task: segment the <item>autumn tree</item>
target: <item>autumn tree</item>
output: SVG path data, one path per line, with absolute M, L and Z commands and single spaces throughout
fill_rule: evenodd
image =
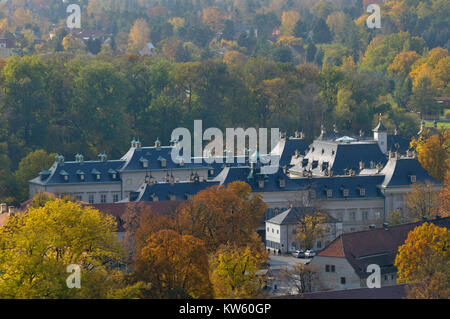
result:
M 439 196 L 440 201 L 439 202 L 439 213 L 442 217 L 446 217 L 450 216 L 450 171 L 447 171 L 445 180 L 444 185 L 444 187 L 440 193 Z
M 142 49 L 146 43 L 150 41 L 150 30 L 147 23 L 145 19 L 137 19 L 134 23 L 131 29 L 129 34 L 128 45 L 129 50 L 135 51 L 138 50 Z
M 30 208 L 24 215 L 18 214 L 10 217 L 5 225 L 0 228 L 0 298 L 105 298 L 111 286 L 109 276 L 113 271 L 113 267 L 119 265 L 124 252 L 116 235 L 116 223 L 113 217 L 105 215 L 94 209 L 60 199 L 55 199 L 45 203 L 44 207 Z M 81 289 L 68 289 L 66 282 L 68 275 L 66 268 L 73 263 L 81 267 Z
M 411 147 L 414 147 L 418 154 L 418 159 L 421 165 L 428 171 L 431 176 L 439 181 L 443 182 L 447 171 L 449 170 L 450 164 L 450 155 L 449 151 L 450 141 L 450 130 L 447 129 L 438 134 L 430 136 L 420 136 L 411 140 Z
M 251 194 L 251 187 L 247 184 L 243 182 L 234 182 L 227 185 L 227 187 L 219 186 L 214 186 L 199 192 L 182 208 L 177 221 L 179 229 L 182 233 L 191 235 L 204 241 L 208 252 L 214 251 L 220 246 L 224 244 L 234 244 L 243 246 L 254 241 L 255 237 L 253 235 L 258 227 L 261 220 L 266 209 L 266 205 L 258 194 Z
M 215 6 L 211 7 L 208 7 L 203 9 L 202 15 L 202 19 L 203 23 L 207 25 L 213 30 L 216 32 L 223 28 L 224 26 L 223 16 L 221 12 L 219 7 Z
M 284 11 L 282 15 L 281 24 L 281 28 L 283 35 L 288 36 L 292 35 L 295 27 L 300 17 L 299 13 L 295 11 Z
M 68 51 L 74 53 L 84 52 L 86 48 L 86 47 L 82 41 L 71 34 L 68 34 L 68 35 L 64 37 L 62 41 L 62 45 L 65 51 Z
M 446 299 L 450 298 L 450 234 L 447 228 L 437 226 L 431 223 L 425 223 L 410 232 L 404 244 L 399 247 L 397 255 L 395 259 L 395 265 L 398 270 L 398 277 L 397 282 L 412 284 L 409 293 L 409 298 Z
M 296 237 L 301 247 L 308 249 L 313 248 L 315 241 L 321 238 L 325 235 L 328 230 L 328 228 L 325 224 L 327 217 L 326 215 L 320 212 L 317 212 L 311 215 L 305 215 L 299 222 L 296 231 Z
M 280 278 L 294 285 L 297 294 L 308 293 L 312 292 L 318 287 L 320 287 L 320 280 L 319 273 L 318 269 L 311 264 L 307 265 L 300 263 L 295 265 L 290 269 L 283 269 L 280 272 Z
M 255 250 L 249 246 L 245 247 L 233 245 L 223 245 L 210 257 L 211 279 L 214 289 L 215 298 L 229 298 L 233 299 L 238 298 L 255 298 L 261 295 L 263 283 L 265 278 L 258 275 L 257 273 L 267 258 L 267 253 L 262 249 Z
M 393 226 L 401 224 L 403 221 L 403 217 L 401 213 L 397 210 L 392 210 L 388 215 L 386 219 L 390 226 Z
M 160 298 L 184 298 L 188 297 L 199 298 L 211 298 L 213 294 L 211 283 L 209 279 L 208 259 L 205 247 L 202 241 L 190 235 L 182 235 L 172 230 L 162 230 L 149 236 L 144 246 L 137 257 L 135 268 L 134 276 L 136 280 L 151 284 L 152 289 L 156 291 L 156 296 Z
M 405 78 L 409 74 L 411 70 L 411 66 L 420 58 L 420 56 L 417 52 L 413 51 L 407 51 L 405 52 L 401 52 L 396 56 L 391 64 L 388 68 L 388 72 L 394 76 Z
M 405 200 L 406 208 L 406 220 L 409 222 L 414 222 L 422 220 L 425 217 L 430 218 L 436 215 L 438 211 L 438 193 L 433 184 L 427 182 L 426 184 L 419 183 L 413 186 L 413 190 L 406 195 L 406 202 Z

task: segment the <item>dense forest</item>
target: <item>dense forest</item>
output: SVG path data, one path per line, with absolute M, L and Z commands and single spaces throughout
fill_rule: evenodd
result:
M 446 0 L 391 0 L 381 4 L 381 29 L 369 29 L 366 24 L 368 14 L 362 1 L 345 0 L 325 1 L 301 0 L 109 0 L 5 0 L 0 5 L 0 37 L 15 40 L 16 55 L 0 60 L 0 200 L 15 204 L 27 198 L 26 181 L 51 163 L 55 152 L 70 158 L 81 151 L 87 159 L 95 159 L 100 152 L 107 152 L 110 158 L 116 158 L 126 151 L 132 138 L 139 137 L 144 145 L 152 145 L 157 136 L 166 144 L 174 127 L 192 128 L 194 119 L 203 119 L 203 127 L 277 127 L 291 134 L 302 129 L 309 141 L 319 134 L 321 124 L 331 130 L 334 123 L 340 131 L 350 134 L 370 134 L 379 114 L 383 112 L 385 125 L 393 131 L 396 127 L 401 134 L 416 134 L 422 115 L 444 116 L 442 108 L 435 99 L 449 94 L 450 47 L 449 26 L 450 1 Z M 68 3 L 79 3 L 81 10 L 81 29 L 106 33 L 108 40 L 93 39 L 81 40 L 64 28 Z M 149 56 L 139 53 L 150 41 L 155 48 Z

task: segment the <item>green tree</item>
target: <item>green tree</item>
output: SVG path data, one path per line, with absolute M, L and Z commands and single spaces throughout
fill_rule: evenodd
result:
M 43 150 L 37 150 L 30 153 L 20 161 L 19 166 L 16 172 L 14 173 L 17 185 L 19 189 L 18 201 L 22 202 L 27 199 L 29 195 L 28 184 L 28 180 L 36 177 L 40 171 L 49 169 L 52 164 L 53 164 L 56 154 L 48 154 Z

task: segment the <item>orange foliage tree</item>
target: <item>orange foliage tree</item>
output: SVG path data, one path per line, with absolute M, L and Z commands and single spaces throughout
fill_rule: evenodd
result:
M 142 281 L 151 284 L 151 288 L 159 298 L 184 298 L 188 297 L 199 298 L 211 298 L 213 294 L 212 287 L 209 277 L 208 257 L 203 242 L 195 237 L 188 235 L 182 235 L 172 230 L 165 229 L 150 235 L 136 259 L 136 264 L 134 276 L 137 281 Z
M 267 206 L 262 200 L 260 195 L 256 194 L 251 194 L 251 187 L 247 184 L 243 182 L 234 182 L 229 184 L 226 188 L 222 186 L 214 186 L 202 191 L 197 194 L 182 208 L 177 221 L 177 226 L 181 233 L 194 236 L 204 241 L 208 252 L 215 251 L 221 244 L 236 244 L 241 246 L 254 241 L 254 234 L 262 218 Z
M 424 223 L 409 233 L 404 245 L 400 246 L 395 261 L 395 265 L 398 270 L 398 283 L 412 283 L 409 293 L 409 298 L 450 298 L 450 234 L 447 228 L 434 225 L 430 223 Z
M 418 159 L 420 163 L 429 173 L 432 177 L 442 182 L 444 181 L 445 174 L 449 170 L 450 162 L 449 150 L 450 144 L 450 130 L 446 129 L 441 132 L 441 134 L 436 134 L 429 137 L 421 136 L 416 139 L 413 139 L 410 146 L 415 148 L 418 154 Z

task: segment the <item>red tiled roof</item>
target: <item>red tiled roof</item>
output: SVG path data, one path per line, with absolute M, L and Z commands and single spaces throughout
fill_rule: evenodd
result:
M 362 277 L 367 276 L 366 269 L 369 264 L 376 264 L 380 265 L 382 274 L 387 273 L 395 272 L 394 262 L 399 246 L 403 245 L 410 231 L 424 223 L 420 222 L 405 224 L 389 227 L 387 229 L 381 228 L 355 232 L 345 233 L 341 235 L 333 241 L 317 254 L 317 256 L 338 257 L 345 257 L 355 270 L 356 273 Z M 430 222 L 438 226 L 447 228 L 450 224 L 450 217 L 430 220 Z
M 176 201 L 167 201 L 145 202 L 132 202 L 114 203 L 92 204 L 84 204 L 91 206 L 96 209 L 103 213 L 111 215 L 115 217 L 118 225 L 118 231 L 122 232 L 126 230 L 123 228 L 123 222 L 121 218 L 125 211 L 128 206 L 135 206 L 140 208 L 138 209 L 150 209 L 154 214 L 161 215 L 168 214 L 172 212 L 178 208 L 184 201 L 178 200 Z
M 342 236 L 340 236 L 330 243 L 327 247 L 322 250 L 317 254 L 318 256 L 333 257 L 340 257 L 344 258 L 346 256 L 345 255 L 342 242 Z

